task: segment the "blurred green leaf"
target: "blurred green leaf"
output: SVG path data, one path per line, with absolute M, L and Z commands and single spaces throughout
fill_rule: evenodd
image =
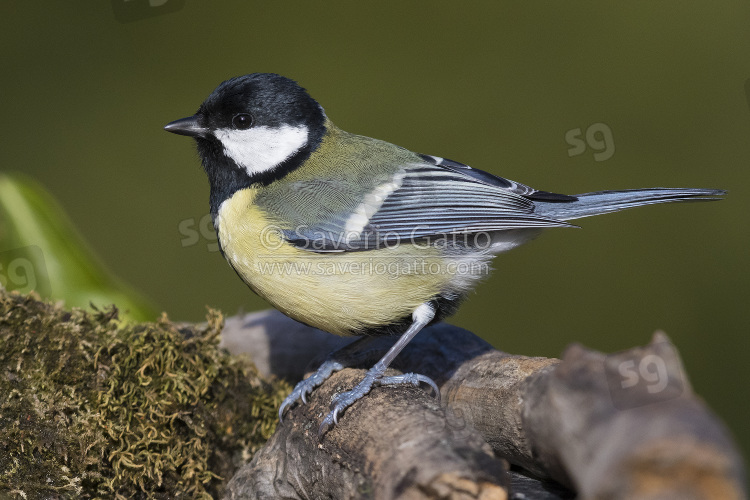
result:
M 0 174 L 0 285 L 9 290 L 17 290 L 24 293 L 34 290 L 43 297 L 66 301 L 66 305 L 87 308 L 91 302 L 98 307 L 114 303 L 121 309 L 124 318 L 138 321 L 155 320 L 157 309 L 146 299 L 112 275 L 85 242 L 61 207 L 43 187 L 28 177 L 20 174 Z

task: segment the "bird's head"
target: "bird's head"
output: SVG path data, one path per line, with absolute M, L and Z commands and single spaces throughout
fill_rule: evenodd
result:
M 216 182 L 241 182 L 266 184 L 284 175 L 301 164 L 320 143 L 325 132 L 326 117 L 322 108 L 307 92 L 294 81 L 280 75 L 267 73 L 255 73 L 230 79 L 220 84 L 201 105 L 195 115 L 171 122 L 164 129 L 170 132 L 195 138 L 200 156 L 213 187 Z

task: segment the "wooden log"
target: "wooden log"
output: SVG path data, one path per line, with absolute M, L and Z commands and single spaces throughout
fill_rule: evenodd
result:
M 553 480 L 576 491 L 580 498 L 708 498 L 725 499 L 746 498 L 742 460 L 722 424 L 692 392 L 675 349 L 663 333 L 656 335 L 649 346 L 609 356 L 574 345 L 567 350 L 562 360 L 517 356 L 498 351 L 468 331 L 442 323 L 420 333 L 393 363 L 394 368 L 422 373 L 436 380 L 443 398 L 442 411 L 421 410 L 415 417 L 422 426 L 409 423 L 411 443 L 430 438 L 434 429 L 448 431 L 451 442 L 466 440 L 475 449 L 477 431 L 496 453 L 530 475 Z M 302 377 L 302 365 L 312 369 L 329 350 L 349 342 L 303 326 L 273 311 L 228 321 L 224 334 L 226 346 L 234 343 L 233 352 L 250 352 L 267 371 L 296 380 Z M 359 426 L 376 426 L 376 420 L 365 409 L 381 410 L 396 403 L 405 389 L 418 399 L 426 396 L 417 389 L 380 388 L 345 412 L 332 436 L 326 436 L 315 460 L 336 462 L 335 449 L 345 450 L 349 458 L 361 450 L 359 435 L 348 427 L 355 419 Z M 304 448 L 316 446 L 315 432 L 333 394 L 351 388 L 361 377 L 362 371 L 345 370 L 318 389 L 316 412 L 300 404 L 288 412 L 296 427 L 283 425 L 266 448 L 292 450 L 290 443 Z M 565 490 L 543 493 L 551 488 L 533 481 L 529 498 L 564 498 Z M 384 338 L 370 345 L 371 356 L 365 363 L 372 363 L 395 339 Z M 251 474 L 257 485 L 264 483 L 256 460 L 240 474 Z M 511 487 L 529 487 L 529 481 L 513 474 Z M 291 476 L 274 472 L 276 480 L 290 480 Z M 384 439 L 384 446 L 395 450 L 392 440 Z M 307 440 L 295 437 L 307 428 Z M 490 485 L 507 484 L 508 480 L 500 478 Z M 297 491 L 302 499 L 309 491 L 303 488 Z M 373 498 L 410 498 L 378 495 Z M 366 476 L 375 469 L 362 468 Z M 389 427 L 401 425 L 396 419 Z
M 327 383 L 314 392 L 308 404 L 298 406 L 291 412 L 265 447 L 256 454 L 250 464 L 239 471 L 229 483 L 226 498 L 235 499 L 320 498 L 350 499 L 377 498 L 481 500 L 507 500 L 507 462 L 495 457 L 491 449 L 477 432 L 472 430 L 462 433 L 459 440 L 447 427 L 438 425 L 425 426 L 425 422 L 441 422 L 444 418 L 440 404 L 423 390 L 411 387 L 375 388 L 369 395 L 347 411 L 345 417 L 319 441 L 318 424 L 335 393 L 355 385 L 363 376 L 364 370 L 348 370 L 332 375 Z
M 650 345 L 609 356 L 574 345 L 567 349 L 560 364 L 550 370 L 537 372 L 526 381 L 524 393 L 527 402 L 524 406 L 522 421 L 528 441 L 536 459 L 552 476 L 572 484 L 582 498 L 631 499 L 741 499 L 746 497 L 743 461 L 722 423 L 692 391 L 675 348 L 663 333 L 656 333 Z

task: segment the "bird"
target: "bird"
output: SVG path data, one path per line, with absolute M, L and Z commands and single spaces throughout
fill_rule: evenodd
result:
M 430 378 L 420 374 L 385 375 L 389 364 L 419 331 L 452 315 L 475 286 L 490 274 L 492 258 L 535 238 L 544 229 L 574 227 L 572 220 L 650 204 L 723 199 L 724 189 L 657 188 L 602 191 L 568 195 L 540 190 L 443 157 L 417 153 L 385 141 L 350 133 L 335 126 L 319 103 L 294 80 L 274 73 L 254 73 L 227 79 L 214 89 L 192 116 L 167 123 L 165 131 L 193 138 L 209 183 L 210 212 L 222 255 L 248 287 L 283 313 L 300 322 L 336 335 L 361 337 L 347 348 L 363 348 L 371 339 L 388 334 L 399 338 L 353 389 L 336 394 L 318 430 L 321 436 L 336 424 L 349 407 L 377 386 L 426 385 L 439 397 L 439 388 Z M 308 396 L 332 374 L 353 362 L 335 350 L 312 375 L 297 384 L 278 410 L 281 422 L 286 409 L 299 402 L 306 405 Z

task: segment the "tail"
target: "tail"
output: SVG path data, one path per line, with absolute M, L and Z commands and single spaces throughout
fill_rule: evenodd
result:
M 691 201 L 706 201 L 721 200 L 720 196 L 725 195 L 727 191 L 714 189 L 666 188 L 651 188 L 649 189 L 636 189 L 617 191 L 602 191 L 575 195 L 575 201 L 533 201 L 536 207 L 534 212 L 542 217 L 560 220 L 568 220 L 608 213 L 640 206 L 661 203 Z

